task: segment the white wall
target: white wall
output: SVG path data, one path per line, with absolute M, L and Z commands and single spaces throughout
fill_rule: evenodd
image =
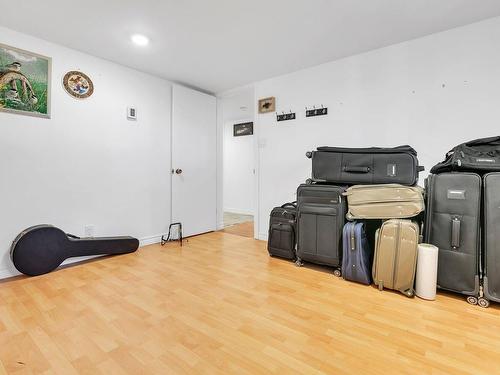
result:
M 500 71 L 500 17 L 373 51 L 291 74 L 255 83 L 256 97 L 277 96 L 277 111 L 296 111 L 299 119 L 277 124 L 274 113 L 258 115 L 256 123 L 259 140 L 258 156 L 259 186 L 259 238 L 266 239 L 269 211 L 275 206 L 294 199 L 297 186 L 310 176 L 310 161 L 303 155 L 307 151 L 323 145 L 356 147 L 371 146 L 394 146 L 410 143 L 418 152 L 421 163 L 429 170 L 453 146 L 466 140 L 499 134 L 500 107 L 499 103 Z M 305 106 L 322 105 L 329 106 L 329 116 L 305 119 Z
M 95 224 L 95 235 L 132 235 L 141 239 L 143 243 L 154 242 L 168 227 L 170 219 L 170 148 L 171 84 L 164 80 L 97 58 L 0 27 L 0 42 L 9 45 L 52 57 L 52 119 L 43 119 L 0 112 L 0 229 L 0 278 L 16 274 L 9 257 L 9 247 L 15 236 L 26 227 L 42 223 L 50 223 L 75 234 L 83 235 L 85 224 Z M 81 70 L 92 78 L 95 86 L 94 95 L 86 100 L 75 100 L 63 91 L 61 81 L 64 74 L 73 69 Z M 126 120 L 127 105 L 135 105 L 138 110 L 138 122 Z
M 244 118 L 237 121 L 227 121 L 224 126 L 223 169 L 223 203 L 224 211 L 244 214 L 253 215 L 254 205 L 254 135 L 234 137 L 233 131 L 234 123 L 253 122 L 252 118 Z

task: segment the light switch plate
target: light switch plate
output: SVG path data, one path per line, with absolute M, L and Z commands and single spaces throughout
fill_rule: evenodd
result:
M 137 111 L 136 107 L 132 106 L 128 107 L 127 108 L 127 119 L 132 120 L 137 120 Z

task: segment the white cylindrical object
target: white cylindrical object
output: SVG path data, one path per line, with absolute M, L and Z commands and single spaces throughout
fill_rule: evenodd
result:
M 438 263 L 438 254 L 439 250 L 436 246 L 429 244 L 419 244 L 418 247 L 417 266 L 416 275 L 416 288 L 415 292 L 418 297 L 428 300 L 434 300 L 436 296 Z

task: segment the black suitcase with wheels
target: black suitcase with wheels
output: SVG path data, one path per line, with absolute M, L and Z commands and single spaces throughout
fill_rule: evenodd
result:
M 296 202 L 286 203 L 280 207 L 276 207 L 271 211 L 268 238 L 268 251 L 271 256 L 276 256 L 292 260 L 295 259 L 296 235 Z
M 437 283 L 439 288 L 463 294 L 468 296 L 468 303 L 477 304 L 480 290 L 480 245 L 481 191 L 482 181 L 479 175 L 472 173 L 444 173 L 437 175 L 430 175 L 426 181 L 427 199 L 427 211 L 425 231 L 425 242 L 435 245 L 439 248 L 438 271 Z
M 394 183 L 411 186 L 415 185 L 418 180 L 418 175 L 424 168 L 418 165 L 417 152 L 411 147 L 406 145 L 392 148 L 380 148 L 376 147 L 366 148 L 317 147 L 317 151 L 307 152 L 306 156 L 312 159 L 312 173 L 311 180 L 315 182 L 324 182 L 340 184 L 383 184 Z
M 500 172 L 486 174 L 484 177 L 484 223 L 483 232 L 484 238 L 483 243 L 484 251 L 483 286 L 486 302 L 480 299 L 479 303 L 482 307 L 486 307 L 490 304 L 486 301 L 490 300 L 500 303 Z
M 336 267 L 335 273 L 340 277 L 340 272 L 342 248 L 342 231 L 345 221 L 346 207 L 346 203 L 342 195 L 345 191 L 345 187 L 331 185 L 309 184 L 303 184 L 298 187 L 297 194 L 297 265 L 301 265 L 303 261 Z

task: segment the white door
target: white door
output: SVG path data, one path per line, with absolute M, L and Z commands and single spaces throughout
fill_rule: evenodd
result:
M 216 97 L 180 86 L 173 86 L 172 122 L 172 222 L 181 222 L 183 227 L 183 236 L 190 236 L 216 230 Z

